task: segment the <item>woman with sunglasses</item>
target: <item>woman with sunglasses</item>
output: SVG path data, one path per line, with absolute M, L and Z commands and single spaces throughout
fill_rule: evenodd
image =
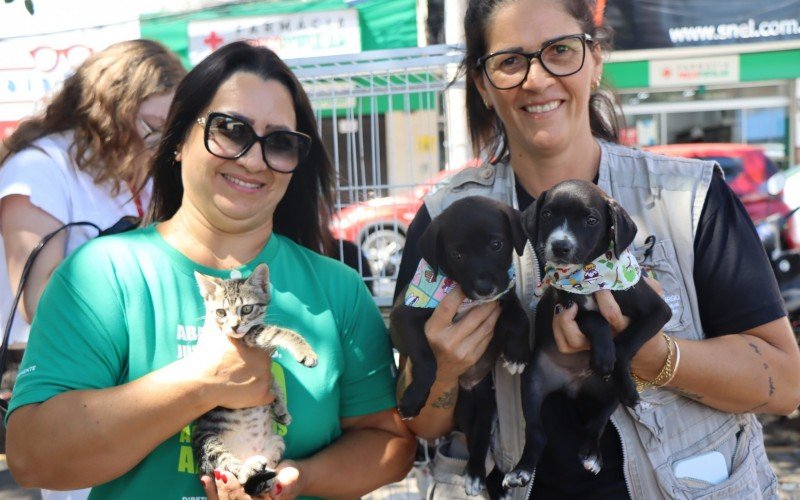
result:
M 148 40 L 132 40 L 113 45 L 85 59 L 50 99 L 41 113 L 24 120 L 0 149 L 0 231 L 2 238 L 0 276 L 0 325 L 5 326 L 9 320 L 12 301 L 16 295 L 28 256 L 44 236 L 71 222 L 89 222 L 102 229 L 107 229 L 126 216 L 141 217 L 150 194 L 145 182 L 148 163 L 166 117 L 175 87 L 186 72 L 176 55 L 159 43 Z M 24 285 L 10 333 L 10 375 L 15 372 L 28 338 L 28 329 L 46 284 L 57 265 L 70 253 L 98 233 L 95 228 L 86 225 L 59 232 L 39 253 Z M 67 498 L 67 492 L 43 492 L 45 499 Z M 85 498 L 87 493 L 71 492 L 71 499 Z
M 485 159 L 483 167 L 461 171 L 448 185 L 428 198 L 410 226 L 397 284 L 399 291 L 411 280 L 420 258 L 414 243 L 431 220 L 456 198 L 472 195 L 490 196 L 523 210 L 559 181 L 576 178 L 595 182 L 624 206 L 639 227 L 632 251 L 655 276 L 673 313 L 662 334 L 655 336 L 634 356 L 632 370 L 639 380 L 641 403 L 634 408 L 618 407 L 601 439 L 602 461 L 599 473 L 581 461 L 581 402 L 557 393 L 545 400 L 543 418 L 548 442 L 535 470 L 512 482 L 528 484 L 505 491 L 512 498 L 694 498 L 705 495 L 726 498 L 777 497 L 777 482 L 766 457 L 760 426 L 751 412 L 790 413 L 800 402 L 800 357 L 767 258 L 744 209 L 726 185 L 717 164 L 653 156 L 621 145 L 611 95 L 600 87 L 604 51 L 610 47 L 611 32 L 595 22 L 595 2 L 587 0 L 470 0 L 465 17 L 467 114 L 475 154 Z M 458 377 L 483 354 L 499 312 L 495 304 L 478 305 L 456 324 L 450 322 L 464 294 L 452 292 L 438 307 L 424 329 L 437 359 L 437 378 L 425 408 L 408 426 L 417 435 L 430 439 L 446 436 L 433 462 L 434 498 L 464 498 L 465 449 L 462 435 L 453 430 Z M 499 365 L 494 370 L 498 418 L 487 482 L 497 493 L 504 476 L 516 467 L 526 438 L 522 404 L 526 382 Z M 553 327 L 560 352 L 571 353 L 587 349 L 589 343 L 576 324 L 577 306 L 556 308 Z M 535 304 L 534 288 L 542 270 L 542 257 L 530 246 L 517 262 L 518 290 L 524 304 Z M 603 315 L 617 332 L 627 323 L 608 291 L 594 294 Z M 410 364 L 406 363 L 398 379 L 400 393 L 408 384 Z
M 248 498 L 229 472 L 199 478 L 191 444 L 192 421 L 215 407 L 244 408 L 272 402 L 272 377 L 281 385 L 292 420 L 285 435 L 287 459 L 281 463 L 270 497 L 357 497 L 404 476 L 413 460 L 414 440 L 395 413 L 393 359 L 383 319 L 357 272 L 322 255 L 332 206 L 332 167 L 320 140 L 308 98 L 289 68 L 270 50 L 239 42 L 219 48 L 193 69 L 179 85 L 152 166 L 153 194 L 146 228 L 97 239 L 80 249 L 56 271 L 43 299 L 19 379 L 8 417 L 8 462 L 14 476 L 22 485 L 40 484 L 60 488 L 92 485 L 97 498 Z M 318 366 L 308 369 L 280 350 L 274 358 L 226 338 L 207 337 L 199 344 L 205 311 L 194 273 L 224 278 L 247 277 L 260 262 L 269 265 L 271 296 L 266 322 L 297 330 L 319 354 Z

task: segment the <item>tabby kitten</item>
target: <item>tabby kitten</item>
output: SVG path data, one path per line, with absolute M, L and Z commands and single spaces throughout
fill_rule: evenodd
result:
M 286 405 L 285 395 L 273 378 L 272 390 L 277 398 L 270 405 L 234 410 L 218 407 L 197 419 L 193 440 L 194 449 L 201 473 L 212 475 L 215 468 L 234 473 L 249 495 L 254 496 L 270 490 L 276 475 L 275 468 L 283 456 L 285 445 L 283 438 L 273 431 L 273 420 L 287 426 L 291 420 Z M 247 279 L 221 279 L 194 272 L 205 304 L 206 314 L 202 335 L 224 334 L 272 354 L 276 347 L 283 347 L 299 362 L 308 367 L 317 365 L 317 355 L 304 338 L 294 331 L 277 326 L 263 324 L 270 299 L 268 266 L 262 263 L 258 265 Z

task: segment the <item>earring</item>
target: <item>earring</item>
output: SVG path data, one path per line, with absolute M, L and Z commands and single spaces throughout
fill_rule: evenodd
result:
M 177 157 L 178 153 L 178 151 L 176 150 L 173 151 L 173 156 Z
M 601 78 L 598 77 L 597 79 L 593 81 L 591 85 L 591 89 L 592 91 L 596 91 L 599 87 L 600 86 Z
M 492 110 L 493 109 L 492 104 L 487 100 L 485 100 L 483 101 L 485 106 L 488 110 Z

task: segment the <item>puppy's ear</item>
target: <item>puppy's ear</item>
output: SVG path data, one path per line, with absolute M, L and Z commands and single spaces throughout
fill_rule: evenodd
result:
M 426 229 L 422 233 L 418 242 L 418 248 L 422 257 L 436 273 L 439 269 L 439 263 L 442 261 L 440 239 L 439 234 L 441 230 L 441 224 L 437 217 L 433 219 Z
M 543 206 L 547 195 L 547 191 L 543 191 L 530 206 L 523 211 L 521 215 L 521 219 L 523 230 L 527 237 L 532 243 L 536 247 L 538 236 L 538 223 L 541 209 Z
M 510 235 L 514 248 L 518 255 L 523 255 L 524 250 L 527 239 L 522 226 L 522 212 L 508 205 L 504 205 L 502 209 L 510 228 Z
M 611 223 L 613 224 L 612 229 L 615 248 L 615 256 L 618 257 L 621 252 L 628 248 L 633 241 L 638 229 L 635 223 L 621 205 L 615 199 L 607 198 L 607 205 Z

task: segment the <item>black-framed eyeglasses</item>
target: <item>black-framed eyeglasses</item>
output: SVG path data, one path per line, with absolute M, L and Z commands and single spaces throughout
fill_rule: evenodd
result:
M 586 50 L 586 43 L 593 43 L 593 38 L 588 34 L 583 33 L 563 36 L 545 42 L 538 51 L 528 53 L 512 50 L 499 51 L 477 58 L 477 67 L 481 67 L 492 85 L 496 88 L 502 90 L 514 88 L 522 84 L 527 77 L 533 60 L 539 59 L 541 66 L 550 74 L 556 76 L 568 76 L 576 73 L 581 70 L 585 62 Z
M 209 153 L 222 159 L 236 159 L 244 156 L 256 142 L 260 142 L 262 149 L 262 156 L 267 166 L 272 170 L 282 173 L 292 173 L 307 156 L 310 150 L 312 140 L 309 136 L 300 132 L 284 130 L 277 130 L 262 136 L 257 135 L 251 125 L 239 118 L 218 112 L 210 112 L 207 116 L 198 118 L 196 122 L 204 127 L 204 145 Z
M 152 149 L 156 147 L 160 141 L 163 135 L 163 131 L 157 129 L 150 125 L 147 121 L 140 117 L 139 120 L 145 132 L 145 134 L 141 137 L 145 145 L 146 149 Z

